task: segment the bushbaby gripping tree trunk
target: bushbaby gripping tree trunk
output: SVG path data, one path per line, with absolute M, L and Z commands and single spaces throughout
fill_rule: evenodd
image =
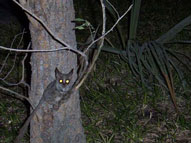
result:
M 70 21 L 74 20 L 74 15 L 73 0 L 53 0 L 49 1 L 45 0 L 32 0 L 28 1 L 20 0 L 20 4 L 31 13 L 37 16 L 41 21 L 41 22 L 34 18 L 31 14 L 27 13 L 28 18 L 30 22 L 30 29 L 32 45 L 32 50 L 49 50 L 58 49 L 64 47 L 47 32 L 48 30 L 43 27 L 41 23 L 43 22 L 48 28 L 49 30 L 53 32 L 55 36 L 61 39 L 75 49 L 76 47 L 75 31 L 73 29 L 75 25 Z M 81 117 L 79 96 L 78 91 L 75 91 L 70 97 L 67 102 L 61 105 L 57 111 L 51 110 L 49 105 L 45 103 L 41 107 L 38 111 L 36 116 L 32 119 L 30 126 L 30 143 L 85 143 L 85 138 L 81 121 Z M 31 89 L 29 93 L 29 97 L 35 107 L 37 105 L 42 95 L 45 88 L 55 77 L 54 71 L 56 67 L 63 73 L 68 73 L 73 67 L 75 73 L 73 78 L 77 78 L 76 72 L 77 68 L 77 58 L 76 54 L 68 50 L 58 50 L 60 51 L 48 52 L 37 52 L 32 53 L 31 60 L 32 75 L 31 78 Z

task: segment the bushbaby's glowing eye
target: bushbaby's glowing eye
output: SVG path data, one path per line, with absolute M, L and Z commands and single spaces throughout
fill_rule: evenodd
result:
M 68 80 L 66 80 L 65 83 L 67 84 L 71 81 Z
M 62 83 L 63 81 L 64 80 L 59 80 L 59 83 Z

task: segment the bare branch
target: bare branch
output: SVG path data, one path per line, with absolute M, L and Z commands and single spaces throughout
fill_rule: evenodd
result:
M 89 66 L 85 74 L 82 79 L 81 79 L 79 83 L 76 87 L 77 90 L 83 83 L 88 76 L 92 69 L 98 57 L 101 50 L 102 45 L 103 47 L 104 39 L 104 35 L 101 39 L 100 37 L 101 41 L 101 43 L 99 47 L 97 52 L 93 58 L 91 65 Z M 102 16 L 103 22 L 102 31 L 102 35 L 106 34 L 105 33 L 105 31 L 106 27 L 105 29 L 106 25 L 106 17 L 105 6 L 103 2 L 103 0 L 100 0 L 102 9 L 102 14 L 103 12 Z M 88 45 L 88 47 L 87 50 L 89 47 Z
M 84 57 L 85 61 L 86 59 L 86 64 L 88 64 L 87 56 L 82 52 L 79 51 L 72 47 L 64 41 L 62 40 L 57 36 L 56 35 L 55 33 L 51 31 L 45 23 L 38 17 L 27 9 L 25 8 L 19 3 L 15 0 L 12 1 L 14 2 L 28 14 L 40 23 L 50 35 L 53 39 L 64 46 L 66 47 L 58 49 L 50 50 L 30 50 L 31 53 L 32 52 L 51 52 L 63 50 L 67 50 L 72 51 L 79 54 Z M 1 49 L 4 49 L 9 50 L 4 47 L 0 46 Z M 24 52 L 29 52 L 29 51 L 21 51 Z M 19 50 L 18 52 L 20 52 Z
M 98 50 L 95 56 L 94 56 L 91 64 L 88 68 L 88 69 L 83 72 L 84 74 L 84 75 L 80 81 L 79 80 L 79 84 L 77 81 L 77 85 L 75 87 L 76 90 L 81 86 L 86 79 L 89 74 L 91 71 L 100 53 L 101 49 L 103 45 L 104 37 L 112 31 L 113 31 L 113 30 L 120 21 L 131 9 L 133 5 L 130 5 L 130 6 L 126 12 L 120 17 L 118 19 L 112 27 L 105 33 L 105 22 L 106 24 L 105 20 L 106 22 L 105 7 L 103 1 L 104 0 L 100 0 L 101 2 L 102 10 L 103 14 L 102 18 L 103 16 L 103 23 L 102 32 L 102 36 L 101 36 L 95 40 L 93 41 L 92 42 L 87 48 L 87 50 L 94 44 L 100 40 L 101 40 Z
M 133 5 L 134 4 L 131 4 L 126 12 L 120 17 L 118 19 L 112 27 L 104 34 L 92 42 L 88 47 L 89 48 L 94 44 L 107 35 L 112 31 L 113 31 L 113 30 L 116 26 L 122 19 L 131 9 Z
M 25 61 L 28 55 L 28 53 L 26 53 L 21 63 L 22 63 L 22 76 L 19 82 L 15 83 L 10 83 L 6 81 L 5 82 L 5 78 L 2 79 L 1 77 L 0 80 L 1 80 L 6 84 L 10 86 L 16 86 L 20 84 L 22 84 L 28 88 L 28 90 L 30 90 L 30 86 L 26 83 L 24 79 L 25 75 Z M 11 72 L 10 70 L 9 72 Z M 29 49 L 29 46 L 28 47 Z
M 34 52 L 54 52 L 63 50 L 67 50 L 71 51 L 75 53 L 80 53 L 80 54 L 84 59 L 85 62 L 84 63 L 85 67 L 84 65 L 84 69 L 82 73 L 84 73 L 86 71 L 88 64 L 88 59 L 85 53 L 82 52 L 76 49 L 69 49 L 66 47 L 61 48 L 57 49 L 43 50 L 28 50 L 18 49 L 8 48 L 1 46 L 0 45 L 0 49 L 9 50 L 7 51 L 22 52 L 27 52 L 25 53 Z M 3 82 L 9 85 L 11 84 L 5 81 Z M 29 48 L 31 45 L 31 41 L 28 46 Z M 9 54 L 7 57 L 8 59 Z M 1 72 L 2 67 L 0 70 Z M 26 85 L 25 83 L 22 84 Z
M 30 90 L 30 86 L 24 81 L 25 73 L 25 61 L 28 55 L 28 53 L 26 53 L 21 63 L 22 63 L 22 76 L 20 82 L 18 84 L 22 83 L 29 88 L 27 89 Z M 28 46 L 28 48 L 29 48 L 29 47 Z
M 17 55 L 17 53 L 15 53 L 13 64 L 10 70 L 9 71 L 5 76 L 5 77 L 2 78 L 2 80 L 5 80 L 10 74 L 13 70 L 15 66 Z
M 118 18 L 120 17 L 118 12 L 114 6 L 107 0 L 106 0 L 107 2 L 113 9 L 117 15 L 117 19 Z
M 10 54 L 10 51 L 5 58 L 2 65 L 0 71 L 0 75 L 1 73 L 4 68 Z
M 24 31 L 14 36 L 14 38 L 11 43 L 11 46 L 10 47 L 12 48 L 16 39 L 17 39 L 17 37 L 21 35 L 21 38 L 19 44 L 17 45 L 17 49 L 18 49 L 23 39 L 24 34 L 26 33 L 25 30 L 25 29 L 22 30 Z
M 22 100 L 24 99 L 28 101 L 30 103 L 31 107 L 33 107 L 32 103 L 29 98 L 26 97 L 18 93 L 4 87 L 0 86 L 0 90 L 1 89 L 14 95 L 16 95 L 13 97 L 17 96 L 15 97 L 18 98 Z
M 15 0 L 12 1 L 14 2 L 28 14 L 40 23 L 46 30 L 55 40 L 59 41 L 62 45 L 67 47 L 70 48 L 71 48 L 71 46 L 59 38 L 60 37 L 55 36 L 55 35 L 48 27 L 42 20 L 33 13 L 31 12 L 27 9 L 23 7 L 20 3 Z
M 6 84 L 10 86 L 15 86 L 21 84 L 23 84 L 29 88 L 27 89 L 31 89 L 28 87 L 30 87 L 24 80 L 24 79 L 25 71 L 24 73 L 25 69 L 24 71 L 25 67 L 24 65 L 25 61 L 26 57 L 27 59 L 28 53 L 26 53 L 21 63 L 22 63 L 22 76 L 20 81 L 16 83 L 10 83 L 4 80 L 11 74 L 11 73 L 13 70 L 15 66 L 16 61 L 17 53 L 15 55 L 14 62 L 11 69 L 10 70 L 6 75 L 5 77 L 1 78 L 0 79 L 1 80 Z M 23 39 L 24 33 L 25 33 L 23 30 L 22 35 L 22 36 L 20 40 L 18 46 L 17 44 L 17 49 L 18 49 Z M 14 39 L 12 43 L 11 44 L 11 48 L 13 46 L 15 39 L 22 33 L 18 34 L 14 37 Z M 30 47 L 29 45 L 27 48 L 27 51 Z
M 15 41 L 20 34 L 22 34 L 21 38 L 18 45 L 17 44 L 17 49 L 18 49 L 23 39 L 24 31 L 23 32 L 16 35 L 11 43 L 11 47 L 10 45 L 11 49 L 13 45 L 14 45 Z M 4 80 L 11 74 L 11 73 L 15 66 L 17 55 L 17 53 L 15 53 L 14 61 L 12 67 L 9 72 L 8 72 L 4 78 L 1 79 Z
M 11 53 L 8 53 L 4 61 L 3 62 L 3 63 L 0 69 L 0 73 L 1 73 L 5 65 L 10 54 Z M 16 35 L 15 35 L 10 47 L 12 47 L 14 43 L 18 36 L 22 35 L 22 37 L 23 37 L 24 33 L 25 35 L 24 29 L 23 32 Z M 23 38 L 22 39 L 21 37 L 21 39 L 18 46 L 17 45 L 17 50 L 19 46 Z
M 80 54 L 85 60 L 86 61 L 86 65 L 88 65 L 88 63 L 87 56 L 82 52 L 76 49 L 71 48 L 73 49 L 71 49 L 67 47 L 60 48 L 56 49 L 44 50 L 31 50 L 17 49 L 9 48 L 1 46 L 0 45 L 0 49 L 7 50 L 7 51 L 22 52 L 30 53 L 41 52 L 54 52 L 64 50 L 68 50 L 73 52 L 76 53 Z M 31 44 L 32 43 L 29 43 L 29 47 Z
M 96 32 L 95 30 L 93 34 L 92 32 L 91 34 L 88 38 L 86 42 L 86 46 L 87 45 L 91 44 L 92 40 L 93 42 L 96 37 L 97 32 L 98 34 L 99 26 L 98 26 L 96 30 Z M 83 51 L 83 53 L 87 53 L 89 51 L 89 47 L 86 47 Z
M 61 44 L 65 46 L 66 47 L 56 49 L 44 50 L 29 50 L 8 48 L 1 46 L 0 45 L 0 49 L 17 52 L 27 52 L 25 53 L 32 52 L 54 52 L 62 50 L 68 50 L 81 55 L 84 59 L 84 70 L 83 70 L 81 75 L 79 76 L 75 86 L 75 89 L 78 89 L 83 83 L 91 71 L 100 53 L 101 49 L 103 45 L 105 36 L 111 32 L 121 20 L 130 10 L 132 7 L 132 5 L 130 5 L 130 6 L 126 12 L 120 17 L 117 20 L 113 26 L 106 32 L 105 31 L 106 23 L 106 19 L 105 6 L 103 0 L 100 0 L 102 8 L 102 10 L 103 16 L 102 14 L 103 19 L 102 36 L 91 42 L 87 48 L 88 49 L 83 52 L 82 52 L 72 47 L 55 35 L 42 20 L 35 15 L 31 12 L 25 8 L 15 0 L 13 0 L 17 5 L 21 7 L 24 11 L 40 23 L 50 35 L 56 41 Z M 97 53 L 94 56 L 92 60 L 92 63 L 91 63 L 88 68 L 88 60 L 86 55 L 85 52 L 86 51 L 94 44 L 99 41 L 100 43 Z M 18 83 L 23 83 L 23 74 L 20 82 Z M 28 47 L 32 44 L 30 42 Z M 24 64 L 24 60 L 23 58 L 23 62 Z M 24 74 L 24 72 L 21 73 Z

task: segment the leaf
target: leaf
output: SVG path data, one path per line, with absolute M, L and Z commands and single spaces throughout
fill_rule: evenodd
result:
M 87 21 L 81 18 L 77 18 L 73 20 L 76 22 L 82 22 Z
M 80 26 L 76 26 L 75 29 L 82 30 L 86 29 L 81 25 Z

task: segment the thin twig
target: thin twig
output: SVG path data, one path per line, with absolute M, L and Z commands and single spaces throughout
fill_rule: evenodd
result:
M 4 78 L 2 79 L 1 77 L 0 80 L 1 80 L 6 84 L 9 86 L 16 86 L 20 84 L 23 84 L 25 86 L 30 90 L 30 86 L 24 81 L 25 71 L 25 61 L 28 55 L 28 53 L 26 53 L 21 63 L 22 63 L 22 76 L 19 82 L 15 83 L 10 83 L 4 80 Z M 27 49 L 29 49 L 30 45 L 28 45 Z
M 24 32 L 24 29 L 22 33 L 20 33 L 14 36 L 14 39 L 12 41 L 10 46 L 12 48 L 13 45 L 18 36 L 22 35 L 23 38 L 23 36 L 26 32 Z M 5 60 L 3 62 L 2 66 L 1 65 L 0 74 L 2 71 L 10 54 L 9 52 L 6 57 Z M 23 39 L 21 38 L 21 39 Z M 20 45 L 20 44 L 19 44 Z M 18 46 L 17 47 L 18 47 Z M 18 48 L 17 48 L 18 49 Z
M 31 107 L 33 107 L 32 103 L 29 98 L 26 97 L 16 92 L 1 86 L 0 85 L 0 89 L 1 89 L 14 95 L 16 95 L 16 98 L 18 98 L 22 100 L 24 99 L 28 101 L 30 103 Z
M 4 80 L 10 75 L 13 70 L 15 66 L 17 55 L 17 53 L 15 53 L 14 60 L 11 68 L 7 74 L 6 73 L 5 77 L 2 78 L 2 80 Z
M 132 7 L 132 5 L 130 5 L 130 6 L 126 12 L 120 17 L 119 18 L 111 28 L 105 33 L 105 25 L 104 23 L 106 19 L 105 16 L 105 14 L 103 14 L 103 23 L 102 36 L 101 36 L 95 40 L 93 41 L 92 42 L 87 48 L 88 49 L 94 44 L 100 40 L 103 40 L 105 36 L 111 32 L 124 16 L 129 12 Z M 101 44 L 100 44 L 97 52 L 93 59 L 91 64 L 88 68 L 87 71 L 84 72 L 84 76 L 82 78 L 79 82 L 79 84 L 77 81 L 77 85 L 75 87 L 76 90 L 79 89 L 79 88 L 83 83 L 84 82 L 91 71 L 98 57 L 100 52 L 103 45 L 103 41 L 101 41 Z M 101 1 L 102 9 L 103 13 L 105 11 L 105 7 L 102 0 Z
M 10 48 L 11 47 L 12 48 L 14 43 L 17 38 L 17 37 L 21 35 L 21 39 L 17 47 L 17 50 L 20 45 L 22 41 L 23 37 L 26 32 L 25 33 L 25 29 L 22 30 L 24 31 L 20 33 L 15 35 L 13 40 L 12 40 Z
M 4 80 L 10 75 L 15 66 L 17 55 L 17 53 L 15 53 L 14 61 L 11 69 L 10 70 L 3 79 Z M 11 49 L 13 45 L 14 45 L 15 41 L 19 35 L 20 35 L 20 33 L 16 35 L 11 43 L 11 47 L 10 45 Z M 17 49 L 18 49 L 23 39 L 24 31 L 21 33 L 22 34 L 21 38 L 18 45 L 17 44 Z
M 71 49 L 67 47 L 60 48 L 56 49 L 42 50 L 31 50 L 17 49 L 9 48 L 1 46 L 0 45 L 0 49 L 7 50 L 7 51 L 22 52 L 28 53 L 43 52 L 54 52 L 63 50 L 67 50 L 71 51 L 75 53 L 80 53 L 80 54 L 84 59 L 86 61 L 85 64 L 88 65 L 88 63 L 87 56 L 82 52 L 78 50 L 73 48 Z M 31 45 L 31 42 L 28 44 Z
M 59 49 L 49 50 L 30 50 L 31 53 L 32 52 L 51 52 L 63 50 L 69 50 L 79 54 L 84 57 L 84 58 L 86 62 L 87 65 L 88 63 L 87 56 L 82 52 L 78 50 L 77 50 L 73 47 L 72 47 L 64 41 L 62 40 L 57 36 L 56 35 L 55 33 L 51 31 L 45 23 L 38 17 L 33 13 L 31 12 L 20 4 L 20 3 L 15 0 L 12 1 L 14 2 L 28 14 L 40 23 L 50 35 L 53 39 L 64 46 L 66 47 L 64 47 Z M 1 46 L 0 47 L 0 48 L 4 49 Z M 29 52 L 30 51 L 25 51 L 25 52 Z M 5 50 L 5 47 L 4 48 Z
M 104 40 L 104 36 L 103 37 L 101 36 L 102 37 L 101 39 L 100 37 L 101 43 L 95 56 L 94 56 L 91 64 L 88 68 L 86 72 L 82 78 L 79 83 L 76 87 L 77 90 L 83 83 L 91 71 L 95 63 L 95 62 L 97 59 L 101 50 L 102 45 L 103 47 Z M 105 6 L 103 2 L 103 0 L 100 0 L 102 9 L 102 14 L 103 12 L 102 16 L 103 20 L 102 33 L 103 36 L 105 33 L 106 21 L 106 19 Z M 92 46 L 87 46 L 89 47 L 87 49 L 90 47 Z M 90 45 L 94 45 L 92 44 L 91 44 Z
M 12 1 L 14 2 L 28 14 L 40 23 L 46 30 L 53 38 L 61 43 L 63 44 L 61 45 L 67 46 L 65 47 L 71 48 L 71 46 L 59 38 L 60 37 L 55 36 L 55 35 L 48 27 L 42 20 L 33 13 L 24 7 L 18 2 L 15 0 Z
M 25 72 L 24 68 L 25 70 L 25 65 L 24 64 L 27 57 L 28 53 L 25 53 L 25 55 L 21 63 L 22 63 L 22 76 L 20 81 L 16 83 L 10 83 L 4 80 L 9 76 L 10 72 L 11 73 L 15 66 L 17 53 L 15 55 L 14 63 L 11 69 L 6 75 L 4 78 L 0 78 L 0 80 L 1 80 L 5 83 L 10 86 L 16 86 L 20 84 L 25 84 L 23 85 L 27 86 L 28 89 L 31 89 L 29 88 L 30 86 L 24 81 L 24 77 L 25 73 L 24 70 Z M 22 35 L 22 36 L 20 40 L 18 46 L 17 44 L 17 49 L 18 49 L 23 39 L 23 36 L 25 32 L 23 30 Z M 21 34 L 17 34 L 14 39 L 13 41 L 15 41 L 16 37 L 20 35 Z M 30 45 L 28 45 L 27 50 L 30 48 Z M 14 42 L 12 42 L 11 46 L 13 46 Z
M 7 61 L 10 54 L 10 51 L 5 58 L 1 67 L 0 72 L 1 73 L 4 68 L 6 64 L 6 60 Z
M 94 44 L 107 35 L 111 32 L 113 31 L 113 30 L 122 19 L 131 9 L 133 5 L 131 4 L 126 12 L 120 17 L 118 19 L 112 27 L 104 34 L 92 42 L 88 47 L 89 48 Z
M 117 15 L 117 19 L 118 18 L 120 17 L 118 12 L 114 6 L 107 0 L 106 0 L 107 2 L 113 9 Z
M 91 45 L 92 40 L 93 42 L 96 37 L 97 32 L 98 34 L 99 26 L 98 26 L 96 30 L 96 31 L 93 32 L 95 33 L 91 33 L 91 34 L 88 38 L 86 43 L 88 43 L 85 45 L 89 45 L 90 43 Z M 89 50 L 88 46 L 86 47 L 87 48 L 83 50 L 83 53 L 87 53 Z M 91 38 L 91 39 L 90 40 L 90 38 Z M 96 46 L 95 45 L 95 47 L 96 47 Z

